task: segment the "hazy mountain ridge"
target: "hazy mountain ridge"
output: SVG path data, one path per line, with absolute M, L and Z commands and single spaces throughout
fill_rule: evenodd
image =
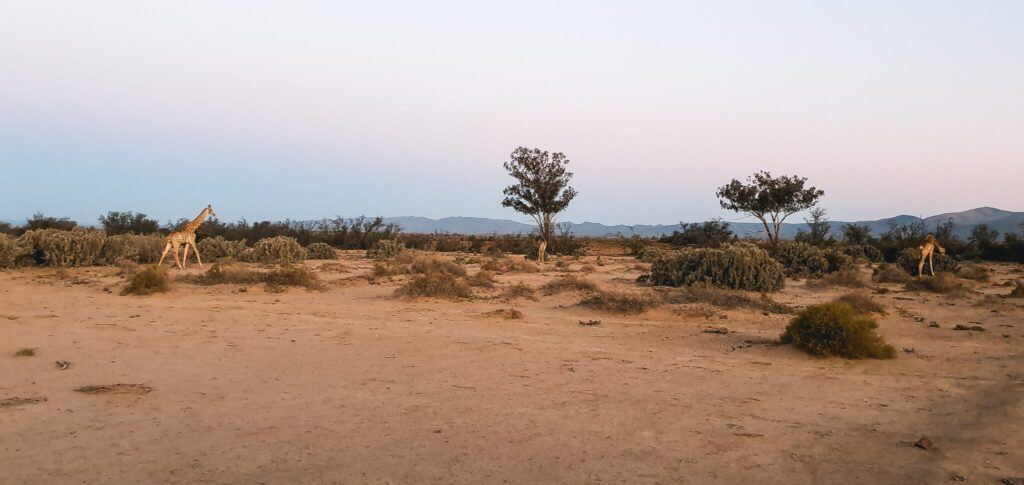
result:
M 887 231 L 892 224 L 907 224 L 922 220 L 931 231 L 937 224 L 952 219 L 955 225 L 954 232 L 962 238 L 966 238 L 975 225 L 984 223 L 1003 233 L 1011 232 L 1019 233 L 1024 222 L 1024 212 L 1014 212 L 988 207 L 982 207 L 961 212 L 940 214 L 924 218 L 905 214 L 883 219 L 868 221 L 852 221 L 856 224 L 868 226 L 876 236 Z M 535 226 L 513 220 L 470 217 L 449 217 L 438 219 L 419 217 L 385 217 L 385 222 L 398 224 L 405 232 L 416 233 L 446 232 L 456 234 L 478 235 L 497 234 L 526 234 L 534 231 Z M 659 236 L 669 234 L 678 228 L 679 224 L 633 225 L 607 225 L 593 222 L 569 223 L 573 233 L 580 236 L 613 236 L 618 234 L 648 236 Z M 764 237 L 764 228 L 760 222 L 730 222 L 732 228 L 739 236 Z M 782 236 L 791 239 L 799 230 L 808 228 L 801 218 L 798 222 L 782 224 Z M 838 236 L 841 226 L 849 221 L 831 221 L 832 234 Z

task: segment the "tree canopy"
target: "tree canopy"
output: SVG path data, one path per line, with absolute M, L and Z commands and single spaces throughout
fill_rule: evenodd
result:
M 504 162 L 503 166 L 517 182 L 505 188 L 503 192 L 506 197 L 502 202 L 502 206 L 511 208 L 519 212 L 530 216 L 537 222 L 539 233 L 549 242 L 553 235 L 555 215 L 563 211 L 576 196 L 577 192 L 568 184 L 573 174 L 567 171 L 568 159 L 560 152 L 551 153 L 535 148 L 518 147 L 511 153 L 509 161 Z
M 761 171 L 748 178 L 746 183 L 734 179 L 728 184 L 719 188 L 716 194 L 719 198 L 721 206 L 726 209 L 750 214 L 762 222 L 771 243 L 775 244 L 779 242 L 781 225 L 788 216 L 813 207 L 825 192 L 814 187 L 806 187 L 806 178 L 795 176 L 785 176 L 773 177 L 769 172 Z

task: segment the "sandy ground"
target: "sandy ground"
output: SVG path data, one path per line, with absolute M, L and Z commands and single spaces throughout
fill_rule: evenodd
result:
M 0 479 L 2 483 L 942 483 L 962 477 L 972 484 L 1024 476 L 1024 301 L 998 298 L 1010 290 L 998 285 L 1010 278 L 1024 278 L 1019 265 L 989 265 L 997 271 L 992 282 L 976 284 L 976 293 L 957 298 L 895 290 L 875 297 L 889 308 L 879 330 L 900 352 L 894 361 L 854 361 L 813 358 L 791 347 L 772 344 L 791 316 L 695 305 L 659 308 L 638 316 L 609 315 L 575 305 L 581 297 L 568 293 L 535 301 L 480 298 L 470 302 L 408 301 L 392 297 L 401 280 L 377 285 L 355 280 L 332 285 L 326 292 L 267 293 L 260 287 L 174 285 L 169 293 L 143 297 L 117 295 L 123 280 L 114 268 L 77 268 L 59 276 L 53 268 L 0 272 L 0 404 Z M 606 288 L 635 287 L 636 261 L 605 256 L 590 277 Z M 797 307 L 833 298 L 849 290 L 809 288 L 792 280 L 774 299 Z M 339 263 L 308 262 L 324 279 L 339 280 L 364 273 L 372 263 L 348 252 Z M 522 281 L 535 286 L 562 274 L 549 265 L 545 273 L 499 275 L 500 286 Z M 150 386 L 104 394 L 84 394 L 77 387 L 123 383 Z M 526 315 L 520 321 L 485 315 L 500 308 L 516 308 Z M 911 445 L 925 434 L 936 444 L 930 451 Z M 955 324 L 981 325 L 985 332 L 953 331 Z M 36 356 L 13 356 L 22 347 L 37 347 Z M 704 333 L 708 326 L 727 326 L 729 334 Z M 601 320 L 600 326 L 581 326 L 580 320 Z M 70 361 L 63 371 L 54 361 Z

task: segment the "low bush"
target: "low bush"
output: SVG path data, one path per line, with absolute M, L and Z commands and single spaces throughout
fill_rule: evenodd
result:
M 22 256 L 26 255 L 30 252 L 20 245 L 16 239 L 6 234 L 0 234 L 0 269 L 9 268 L 14 267 Z
M 492 271 L 498 273 L 521 272 L 535 272 L 539 271 L 538 266 L 534 263 L 521 258 L 500 257 L 496 258 L 490 258 L 481 265 L 481 269 Z
M 468 284 L 457 277 L 445 272 L 432 272 L 417 275 L 403 286 L 396 290 L 396 295 L 410 298 L 427 297 L 453 300 L 468 299 L 472 298 L 472 292 Z
M 856 312 L 865 314 L 874 313 L 885 314 L 885 307 L 881 304 L 872 299 L 870 295 L 862 291 L 858 291 L 841 296 L 832 301 L 835 303 L 843 303 L 852 307 Z
M 792 277 L 819 277 L 824 274 L 841 271 L 852 267 L 854 263 L 854 258 L 846 254 L 841 249 L 833 248 L 822 249 L 802 242 L 781 242 L 771 249 L 771 256 L 785 267 L 787 276 Z
M 869 282 L 864 278 L 858 268 L 848 268 L 832 273 L 826 274 L 818 280 L 808 281 L 809 286 L 840 286 L 854 288 L 863 288 L 869 286 Z
M 214 237 L 208 237 L 201 240 L 197 243 L 197 247 L 200 252 L 201 256 L 207 258 L 208 261 L 217 261 L 218 259 L 225 258 L 239 259 L 246 248 L 246 240 L 234 241 L 225 240 L 222 236 L 216 236 Z
M 284 236 L 279 236 L 260 240 L 254 244 L 251 251 L 245 251 L 240 255 L 241 259 L 251 262 L 270 264 L 287 264 L 299 262 L 304 260 L 306 256 L 305 250 L 298 242 L 295 238 Z
M 521 319 L 525 316 L 522 312 L 518 310 L 513 308 L 507 309 L 500 309 L 484 313 L 485 316 L 496 317 L 507 319 Z
M 384 239 L 377 242 L 368 249 L 366 254 L 367 258 L 376 259 L 392 259 L 405 251 L 405 245 L 394 240 Z
M 910 280 L 912 277 L 906 272 L 894 264 L 884 263 L 873 269 L 872 278 L 875 282 L 882 283 L 904 283 Z
M 115 265 L 125 262 L 139 262 L 140 256 L 137 246 L 130 236 L 126 235 L 117 235 L 107 237 L 102 247 L 100 257 L 98 262 L 102 264 Z
M 275 269 L 263 274 L 266 287 L 268 291 L 275 292 L 283 292 L 285 287 L 301 287 L 310 290 L 323 290 L 325 287 L 317 275 L 304 266 L 285 266 Z
M 791 314 L 795 313 L 792 307 L 772 300 L 768 295 L 763 293 L 757 297 L 736 290 L 724 289 L 703 285 L 694 285 L 694 286 L 675 288 L 661 288 L 657 289 L 660 299 L 666 304 L 708 304 L 722 308 L 743 308 L 757 310 L 765 312 L 784 314 Z
M 838 247 L 837 249 L 846 255 L 856 260 L 866 260 L 873 263 L 880 263 L 884 261 L 882 252 L 877 248 L 869 244 L 845 244 Z
M 971 263 L 959 265 L 955 273 L 957 277 L 978 281 L 987 281 L 990 275 L 987 269 L 979 264 Z
M 156 265 L 147 265 L 132 276 L 127 286 L 121 290 L 121 295 L 146 295 L 158 292 L 165 292 L 169 290 L 170 285 L 170 281 L 165 267 Z
M 90 266 L 98 263 L 106 237 L 103 231 L 91 229 L 62 230 L 56 229 L 27 230 L 19 239 L 19 243 L 22 247 L 30 248 L 38 264 L 63 267 L 74 266 Z
M 465 267 L 448 260 L 436 256 L 428 255 L 417 255 L 412 260 L 409 267 L 411 272 L 415 274 L 445 273 L 459 277 L 465 277 L 467 274 Z
M 946 272 L 941 272 L 933 276 L 925 276 L 913 278 L 905 283 L 906 289 L 912 291 L 925 291 L 943 294 L 956 294 L 964 292 L 966 289 L 962 281 L 956 278 L 952 273 Z
M 210 269 L 201 274 L 182 277 L 181 280 L 191 283 L 205 285 L 238 284 L 246 285 L 264 283 L 268 292 L 281 292 L 284 287 L 301 287 L 311 290 L 321 290 L 326 287 L 316 274 L 303 266 L 285 266 L 268 271 L 259 271 L 226 262 L 213 263 Z
M 639 314 L 659 305 L 659 300 L 648 294 L 640 294 L 617 291 L 598 291 L 591 294 L 580 301 L 579 305 L 594 309 L 613 313 L 628 314 Z
M 404 274 L 408 274 L 408 269 L 404 266 L 393 264 L 389 264 L 382 261 L 376 261 L 367 276 L 367 279 L 372 282 L 384 278 L 389 278 Z
M 515 283 L 508 288 L 502 293 L 501 298 L 505 300 L 514 300 L 520 298 L 525 298 L 535 300 L 536 298 L 536 290 L 532 287 L 523 283 Z
M 791 343 L 815 356 L 822 357 L 836 356 L 855 359 L 864 358 L 873 358 L 886 359 L 895 357 L 894 347 L 886 344 L 883 338 L 874 331 L 878 325 L 873 319 L 856 311 L 853 307 L 845 303 L 826 303 L 809 306 L 792 319 L 779 339 L 784 343 Z
M 727 288 L 763 292 L 777 291 L 785 285 L 785 270 L 781 264 L 769 256 L 767 252 L 754 246 L 740 245 L 713 249 L 707 248 L 682 251 L 668 254 L 657 259 L 652 263 L 651 281 L 657 285 L 680 287 L 698 284 Z
M 541 286 L 542 292 L 546 295 L 551 295 L 567 291 L 586 292 L 593 292 L 598 290 L 598 286 L 593 282 L 584 278 L 573 275 L 569 275 L 556 278 Z
M 333 247 L 325 243 L 316 242 L 311 244 L 306 247 L 307 254 L 306 259 L 313 260 L 333 260 L 337 259 L 337 253 Z

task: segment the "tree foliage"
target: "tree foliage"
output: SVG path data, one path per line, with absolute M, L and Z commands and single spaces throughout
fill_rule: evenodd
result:
M 101 224 L 107 235 L 115 235 L 128 233 L 141 235 L 155 233 L 159 231 L 159 222 L 152 219 L 148 219 L 144 213 L 137 213 L 130 211 L 121 212 L 117 211 L 111 211 L 104 215 L 99 217 L 98 220 Z
M 560 152 L 551 153 L 534 148 L 517 147 L 512 153 L 509 160 L 502 165 L 517 182 L 513 185 L 506 187 L 503 192 L 506 197 L 502 202 L 502 206 L 511 208 L 519 212 L 530 216 L 537 222 L 540 233 L 546 240 L 551 241 L 553 235 L 555 215 L 563 211 L 576 196 L 577 192 L 568 184 L 573 174 L 567 171 L 568 159 Z
M 761 171 L 748 178 L 746 183 L 734 179 L 728 184 L 719 188 L 716 193 L 723 208 L 749 214 L 761 221 L 772 244 L 777 244 L 780 239 L 781 224 L 789 216 L 813 207 L 825 192 L 812 186 L 806 186 L 806 178 L 795 176 L 785 176 L 773 177 L 769 172 Z

